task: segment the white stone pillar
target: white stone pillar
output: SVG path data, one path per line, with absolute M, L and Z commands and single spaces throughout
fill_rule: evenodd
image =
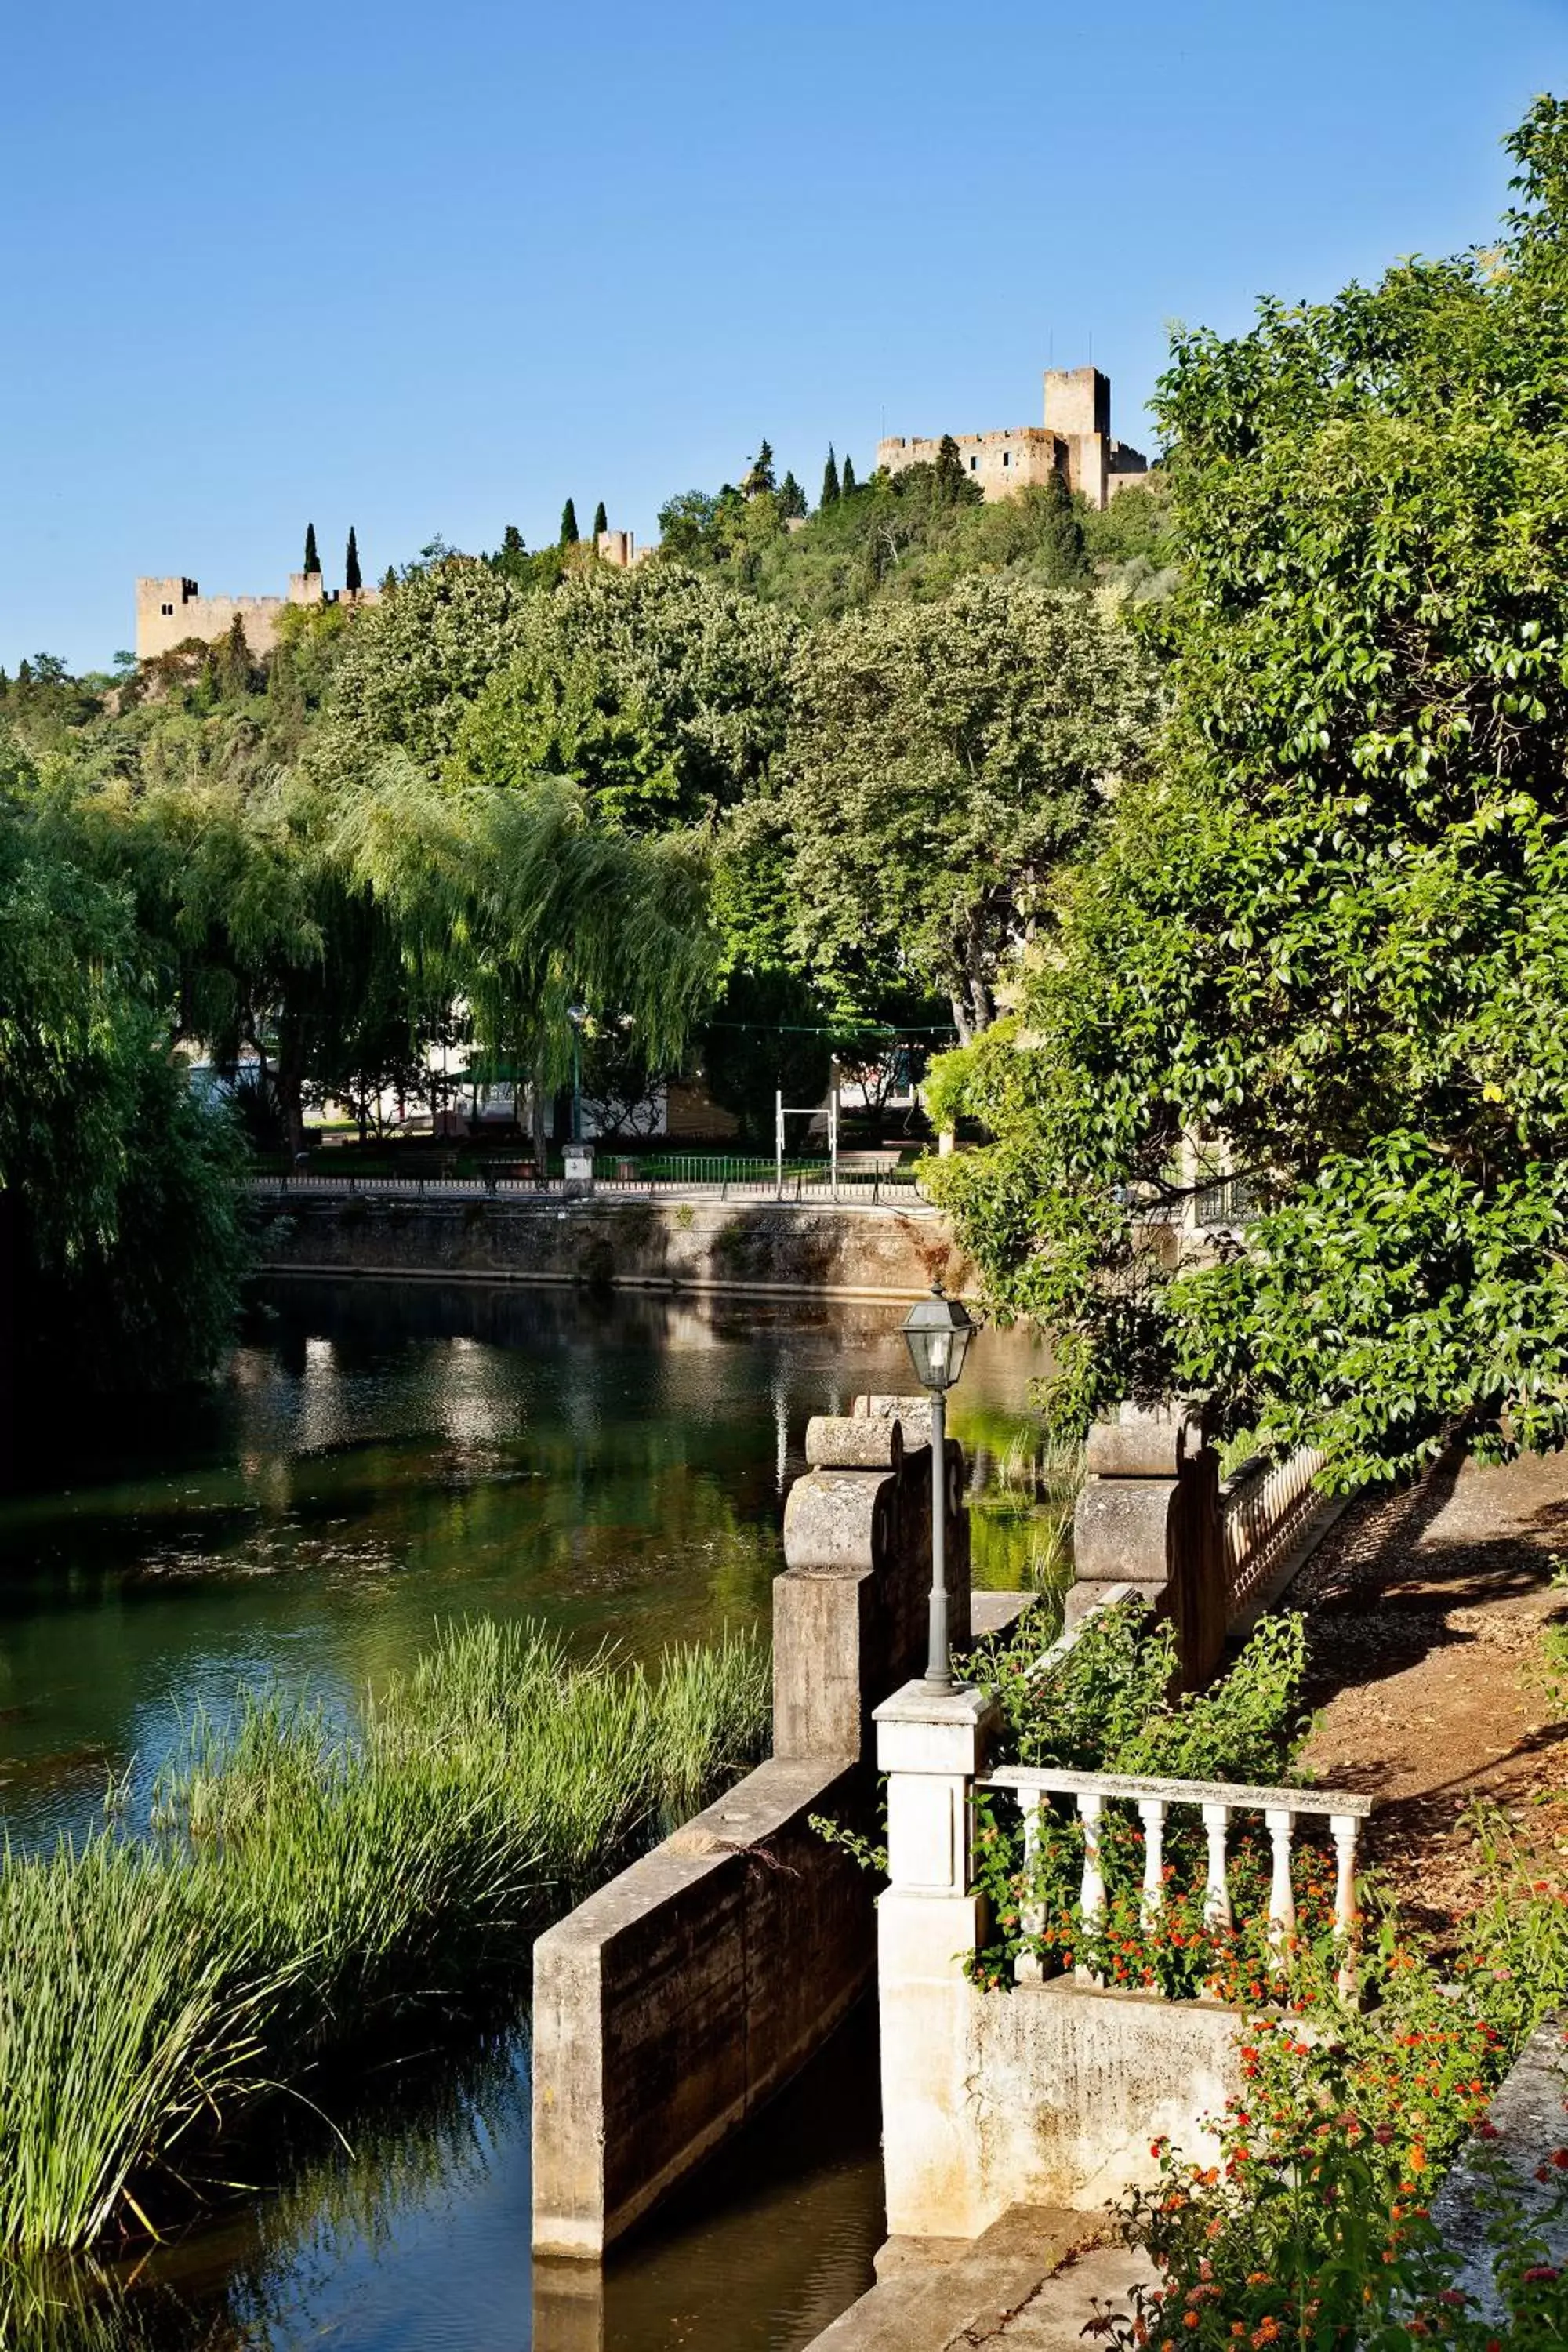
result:
M 997 1717 L 994 1702 L 984 1692 L 961 1688 L 942 1692 L 915 1680 L 874 1710 L 879 1769 L 888 1775 L 889 1886 L 879 1903 L 879 1970 L 884 2152 L 889 2232 L 894 2236 L 976 2236 L 996 2216 L 981 2200 L 977 2117 L 971 2097 L 971 2013 L 978 1994 L 963 1974 L 963 1958 L 977 1948 L 981 1934 L 980 1902 L 971 1888 L 971 1790 Z

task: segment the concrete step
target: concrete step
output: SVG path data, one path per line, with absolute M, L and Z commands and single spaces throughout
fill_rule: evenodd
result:
M 1100 2216 L 1063 2208 L 1012 2207 L 977 2240 L 892 2239 L 877 2257 L 878 2283 L 816 2340 L 808 2352 L 947 2352 L 953 2346 L 971 2347 L 996 2339 L 1011 2342 L 1012 2331 L 1075 2250 L 1090 2246 L 1104 2226 Z M 1055 2339 L 1034 2335 L 1027 2339 L 1034 2352 Z M 1126 2259 L 1126 2249 L 1109 2250 Z

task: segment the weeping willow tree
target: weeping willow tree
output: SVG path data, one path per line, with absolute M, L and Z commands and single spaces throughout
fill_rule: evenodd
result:
M 406 759 L 395 754 L 345 812 L 340 841 L 345 865 L 395 917 L 416 994 L 434 1000 L 465 999 L 481 1047 L 531 1075 L 534 1149 L 543 1164 L 545 1104 L 571 1070 L 574 1007 L 585 1007 L 596 1023 L 628 1024 L 649 1067 L 677 1065 L 716 986 L 717 942 L 709 919 L 709 863 L 705 839 L 694 830 L 637 837 L 594 823 L 591 794 L 568 780 L 541 777 L 519 788 L 438 787 Z

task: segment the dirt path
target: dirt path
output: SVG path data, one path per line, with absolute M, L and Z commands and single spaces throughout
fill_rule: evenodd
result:
M 1311 1559 L 1285 1604 L 1307 1607 L 1313 1644 L 1307 1702 L 1321 1715 L 1305 1755 L 1322 1780 L 1376 1794 L 1383 1801 L 1371 1831 L 1368 1859 L 1383 1868 L 1414 1923 L 1435 1928 L 1481 1891 L 1482 1852 L 1460 1816 L 1479 1797 L 1507 1807 L 1521 1843 L 1553 1861 L 1568 1852 L 1568 1726 L 1543 1675 L 1542 1627 L 1568 1616 L 1568 1591 L 1552 1586 L 1552 1555 L 1568 1555 L 1568 1455 L 1488 1469 L 1445 1461 L 1415 1491 L 1353 1505 Z

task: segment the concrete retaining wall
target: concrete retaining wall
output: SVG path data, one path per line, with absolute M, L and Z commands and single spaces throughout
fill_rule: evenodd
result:
M 871 1881 L 841 1850 L 830 1847 L 807 1826 L 810 1813 L 858 1816 L 865 1796 L 853 1765 L 773 1759 L 584 1904 L 535 1947 L 535 2254 L 595 2258 L 798 2070 L 868 1984 L 873 1953 Z
M 930 1570 L 931 1444 L 906 1447 L 899 1398 L 858 1419 L 817 1418 L 807 1428 L 808 1471 L 790 1490 L 784 1526 L 786 1570 L 774 1583 L 775 1755 L 735 1789 L 548 1931 L 534 1947 L 532 2236 L 536 2256 L 595 2260 L 800 2068 L 870 1982 L 876 1945 L 871 1877 L 808 1827 L 814 1811 L 868 1833 L 876 1817 L 868 1739 L 869 1706 L 909 1675 L 923 1654 Z M 968 1549 L 961 1448 L 949 1442 L 946 1493 L 953 1639 L 969 1637 Z
M 919 1294 L 940 1278 L 953 1294 L 974 1286 L 973 1271 L 942 1217 L 899 1209 L 632 1199 L 426 1199 L 370 1193 L 346 1198 L 292 1194 L 258 1202 L 261 1267 L 268 1273 L 353 1271 L 743 1291 L 904 1297 Z
M 1170 2135 L 1198 2162 L 1211 2160 L 1215 2145 L 1199 2126 L 1241 2087 L 1238 2019 L 1233 2011 L 1205 2001 L 1172 2002 L 1151 1993 L 1104 1990 L 1063 1979 L 990 1993 L 970 1987 L 966 2036 L 973 2103 L 970 2115 L 980 2201 L 993 2219 L 1013 2203 L 1091 2207 L 1159 2174 L 1149 2146 L 1157 2136 Z

